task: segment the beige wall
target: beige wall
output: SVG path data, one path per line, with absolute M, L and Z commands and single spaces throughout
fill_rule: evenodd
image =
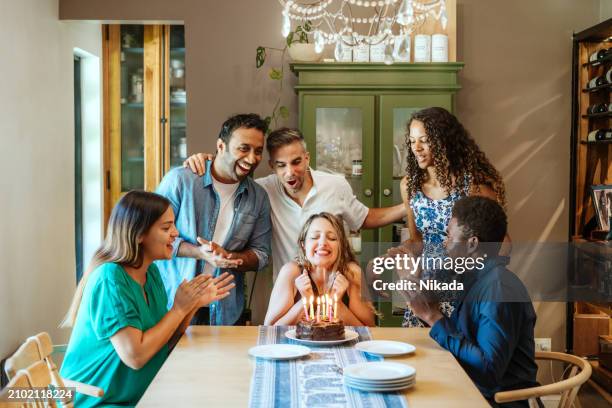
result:
M 600 20 L 603 21 L 612 18 L 612 1 L 608 0 L 600 0 Z
M 598 22 L 599 2 L 564 0 L 528 1 L 497 1 L 460 0 L 458 12 L 459 57 L 466 63 L 460 79 L 463 88 L 458 97 L 458 115 L 482 148 L 504 177 L 507 189 L 510 235 L 515 242 L 543 240 L 562 242 L 567 240 L 568 221 L 571 91 L 571 34 Z M 554 350 L 563 350 L 565 346 L 565 303 L 536 303 L 537 314 L 536 337 L 552 337 Z
M 28 336 L 47 329 L 58 342 L 66 341 L 65 334 L 56 329 L 64 313 L 75 286 L 74 215 L 73 47 L 77 47 L 100 56 L 101 38 L 99 25 L 89 23 L 67 24 L 58 20 L 58 0 L 23 0 L 14 2 L 2 2 L 0 9 L 0 47 L 4 56 L 0 65 L 0 76 L 3 80 L 0 96 L 0 141 L 3 153 L 0 162 L 0 211 L 3 232 L 0 239 L 0 359 L 12 351 Z

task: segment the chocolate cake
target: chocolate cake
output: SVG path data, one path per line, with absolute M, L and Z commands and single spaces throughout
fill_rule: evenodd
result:
M 312 320 L 307 321 L 303 319 L 298 322 L 296 329 L 296 334 L 297 338 L 302 339 L 320 341 L 327 341 L 344 339 L 344 324 L 340 319 L 329 321 L 325 319 L 318 321 Z

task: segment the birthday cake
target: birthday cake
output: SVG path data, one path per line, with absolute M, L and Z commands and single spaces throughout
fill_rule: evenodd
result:
M 332 319 L 331 321 L 327 319 L 320 319 L 319 321 L 302 319 L 297 323 L 296 332 L 296 336 L 300 339 L 320 341 L 327 341 L 344 339 L 344 325 L 341 319 Z

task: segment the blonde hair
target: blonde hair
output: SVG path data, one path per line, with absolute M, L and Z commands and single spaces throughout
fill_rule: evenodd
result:
M 346 277 L 350 283 L 356 283 L 356 278 L 348 267 L 351 262 L 356 262 L 355 256 L 349 244 L 342 221 L 332 213 L 325 212 L 311 215 L 303 225 L 298 237 L 298 253 L 296 257 L 296 262 L 303 268 L 309 271 L 312 271 L 312 265 L 307 259 L 305 251 L 305 242 L 308 231 L 313 221 L 320 218 L 328 221 L 332 226 L 338 238 L 340 248 L 338 256 L 333 266 L 333 270 L 338 271 Z
M 171 204 L 167 199 L 157 194 L 144 191 L 130 191 L 121 198 L 113 209 L 109 221 L 105 239 L 92 258 L 78 285 L 67 313 L 60 325 L 62 327 L 72 327 L 75 323 L 85 287 L 91 272 L 104 263 L 116 263 L 136 268 L 142 267 L 143 257 L 141 245 L 138 241 L 164 213 Z

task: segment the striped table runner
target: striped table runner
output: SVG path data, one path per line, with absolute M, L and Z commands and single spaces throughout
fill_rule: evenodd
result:
M 405 399 L 400 393 L 386 393 L 362 392 L 344 386 L 339 368 L 350 364 L 371 361 L 380 361 L 382 358 L 365 354 L 353 348 L 354 341 L 342 345 L 327 347 L 310 347 L 311 353 L 309 357 L 291 361 L 271 361 L 257 358 L 251 382 L 249 408 L 326 407 L 377 408 L 381 407 L 400 408 L 408 408 Z M 258 345 L 281 343 L 297 344 L 298 343 L 285 337 L 284 333 L 294 326 L 259 326 Z M 359 333 L 359 341 L 372 340 L 368 327 L 346 327 Z

